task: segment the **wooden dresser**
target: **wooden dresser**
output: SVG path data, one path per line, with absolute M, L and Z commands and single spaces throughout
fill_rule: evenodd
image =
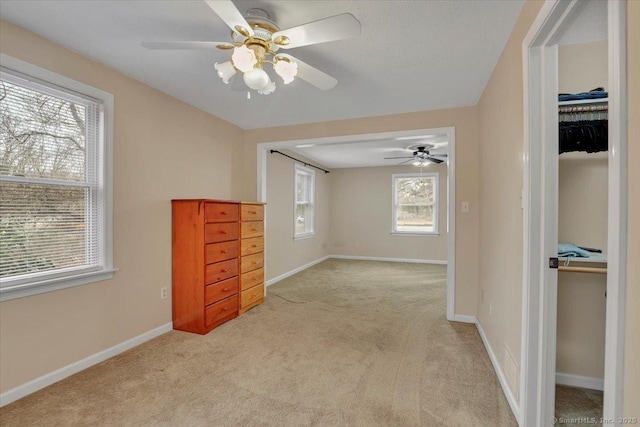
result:
M 240 252 L 241 256 L 240 261 L 240 308 L 239 313 L 241 314 L 253 307 L 262 303 L 264 295 L 264 242 L 264 204 L 247 203 L 243 202 L 240 206 Z
M 196 199 L 192 200 L 172 200 L 172 309 L 174 329 L 202 334 L 206 334 L 214 328 L 263 301 L 264 290 L 263 283 L 263 230 L 264 204 L 220 200 Z

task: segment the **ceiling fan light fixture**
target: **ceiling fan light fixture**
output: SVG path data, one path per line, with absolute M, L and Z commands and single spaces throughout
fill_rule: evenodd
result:
M 223 63 L 215 63 L 214 67 L 217 71 L 218 76 L 222 79 L 225 84 L 229 84 L 229 80 L 236 74 L 236 69 L 233 65 L 231 61 L 227 61 Z
M 257 90 L 265 89 L 270 82 L 269 76 L 263 69 L 259 68 L 255 68 L 244 73 L 243 79 L 245 83 L 248 87 L 252 89 Z
M 279 58 L 274 65 L 274 69 L 277 74 L 282 78 L 285 84 L 291 83 L 294 79 L 298 72 L 298 66 L 296 62 L 291 61 L 287 59 Z
M 252 70 L 258 62 L 255 52 L 251 49 L 247 48 L 247 46 L 243 45 L 239 47 L 235 47 L 232 57 L 232 62 L 235 67 L 236 68 L 244 73 L 246 73 Z

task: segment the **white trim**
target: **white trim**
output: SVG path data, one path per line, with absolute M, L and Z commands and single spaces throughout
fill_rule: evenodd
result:
M 604 378 L 598 378 L 558 372 L 556 375 L 556 384 L 564 385 L 573 387 L 577 387 L 601 391 L 605 390 L 604 389 Z
M 617 426 L 624 413 L 624 372 L 626 293 L 626 277 L 627 261 L 626 256 L 627 234 L 627 130 L 628 112 L 627 108 L 626 41 L 626 2 L 608 1 L 608 47 L 609 103 L 608 112 L 609 146 L 608 207 L 607 286 L 604 391 L 603 418 L 615 420 Z
M 554 134 L 550 120 L 557 112 L 557 99 L 549 99 L 549 89 L 557 79 L 557 69 L 551 69 L 557 59 L 555 44 L 587 2 L 553 0 L 546 1 L 523 42 L 524 116 L 524 187 L 523 192 L 524 224 L 522 326 L 520 401 L 520 426 L 546 426 L 553 415 L 555 387 L 555 344 L 551 338 L 555 333 L 549 330 L 556 315 L 556 297 L 548 280 L 557 272 L 549 272 L 546 258 L 553 253 L 550 241 L 544 241 L 546 235 L 551 230 L 548 205 L 553 194 L 553 183 L 543 181 L 549 169 Z M 607 303 L 605 363 L 604 419 L 617 419 L 622 417 L 624 370 L 624 322 L 626 266 L 626 117 L 626 3 L 611 1 L 608 5 L 609 51 L 609 198 Z
M 340 255 L 329 255 L 328 258 L 355 260 L 379 261 L 392 262 L 414 263 L 425 264 L 430 264 L 447 265 L 447 260 L 434 260 L 420 259 L 398 258 L 378 257 L 362 256 Z
M 438 237 L 441 235 L 438 233 L 433 233 L 429 232 L 429 233 L 402 232 L 391 232 L 390 234 L 395 236 L 412 237 Z
M 291 148 L 297 145 L 311 143 L 317 145 L 340 142 L 369 140 L 377 138 L 389 138 L 419 136 L 426 133 L 441 134 L 446 134 L 448 138 L 447 181 L 447 293 L 446 314 L 448 320 L 453 321 L 455 313 L 455 285 L 456 229 L 455 225 L 456 209 L 455 175 L 456 153 L 455 146 L 456 134 L 455 127 L 431 128 L 395 131 L 332 137 L 326 137 L 295 140 L 258 143 L 256 148 L 257 152 L 257 192 L 259 202 L 267 202 L 267 161 L 268 149 Z M 268 243 L 265 239 L 265 257 L 268 250 Z M 265 227 L 268 227 L 266 216 L 265 218 Z
M 293 240 L 302 240 L 314 237 L 315 236 L 315 232 L 305 232 L 307 233 L 303 233 L 296 235 L 294 235 Z
M 116 270 L 113 266 L 113 138 L 114 96 L 110 93 L 15 58 L 0 52 L 0 65 L 7 70 L 15 71 L 23 78 L 41 85 L 51 85 L 58 86 L 62 90 L 80 98 L 100 101 L 101 124 L 98 129 L 99 135 L 97 149 L 102 160 L 99 164 L 98 177 L 98 192 L 103 200 L 103 208 L 98 221 L 98 231 L 102 241 L 100 252 L 100 271 L 82 274 L 60 279 L 54 274 L 47 280 L 29 287 L 17 286 L 13 289 L 6 287 L 0 292 L 0 301 L 4 301 L 110 279 Z
M 455 315 L 454 316 L 454 321 L 458 322 L 465 323 L 477 324 L 478 322 L 477 318 L 475 316 L 465 315 L 461 315 L 457 314 Z
M 480 323 L 476 321 L 476 326 L 489 357 L 504 394 L 516 420 L 520 420 L 518 403 L 515 398 L 509 387 L 504 374 L 499 364 L 491 346 Z
M 4 406 L 72 375 L 99 363 L 172 330 L 172 323 L 168 323 L 127 340 L 116 345 L 44 375 L 0 394 L 0 407 Z
M 265 282 L 265 287 L 267 287 L 289 277 L 305 270 L 328 259 L 329 257 L 328 255 L 323 257 L 319 258 L 308 263 L 293 269 L 280 275 L 266 281 Z

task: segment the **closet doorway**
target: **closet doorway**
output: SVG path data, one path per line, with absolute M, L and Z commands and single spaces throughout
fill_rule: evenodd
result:
M 572 418 L 591 417 L 578 411 L 568 414 L 567 420 L 556 419 L 556 381 L 593 389 L 604 388 L 602 415 L 593 417 L 597 423 L 601 417 L 606 425 L 619 425 L 614 421 L 622 416 L 622 406 L 626 249 L 626 62 L 626 2 L 578 1 L 546 2 L 523 43 L 525 92 L 525 183 L 523 195 L 525 232 L 524 243 L 522 358 L 520 400 L 521 426 L 537 426 L 577 422 Z M 598 46 L 606 49 L 607 77 L 601 72 L 591 76 L 582 69 L 585 87 L 576 90 L 567 79 L 572 63 L 567 58 L 587 50 L 585 46 L 570 48 L 566 42 L 585 15 L 598 8 L 606 8 L 607 42 Z M 561 129 L 579 124 L 558 125 L 560 121 L 605 119 L 605 113 L 608 123 L 608 154 L 557 154 L 564 149 L 560 143 Z M 602 250 L 602 254 L 594 254 L 600 263 L 571 263 L 566 267 L 558 257 L 559 241 L 574 239 L 581 246 Z M 558 92 L 587 92 L 600 86 L 608 91 L 608 100 L 573 100 L 573 105 L 559 105 Z M 592 196 L 597 198 L 598 217 L 580 231 L 580 204 Z M 588 349 L 574 343 L 593 339 L 593 353 L 583 358 Z M 583 305 L 584 310 L 560 306 L 572 299 Z M 572 114 L 571 108 L 588 109 L 585 115 Z M 586 332 L 570 329 L 581 326 L 592 329 Z M 573 188 L 577 180 L 588 188 Z M 575 209 L 574 221 L 568 220 L 572 213 L 565 210 Z M 596 194 L 599 185 L 608 195 Z M 598 132 L 594 121 L 588 132 Z M 589 30 L 597 26 L 592 15 Z M 599 316 L 601 324 L 588 325 Z M 592 316 L 589 320 L 579 319 L 580 315 Z M 576 193 L 567 193 L 572 189 L 583 196 L 576 198 Z M 603 374 L 604 382 L 599 381 L 598 374 Z M 581 280 L 570 274 L 582 274 Z M 569 338 L 575 342 L 563 342 Z

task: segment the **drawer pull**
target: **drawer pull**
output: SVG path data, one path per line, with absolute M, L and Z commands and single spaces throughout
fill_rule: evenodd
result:
M 255 265 L 258 263 L 255 261 L 253 261 L 252 264 Z
M 220 230 L 220 234 L 225 235 L 227 234 L 227 231 L 223 230 Z
M 255 228 L 251 228 L 251 231 L 255 232 L 258 230 Z
M 252 248 L 256 248 L 257 246 L 258 245 L 254 244 L 253 243 Z
M 229 308 L 226 307 L 222 308 L 222 311 L 226 311 L 225 312 L 229 310 L 227 309 Z
M 225 273 L 229 271 L 226 269 L 221 269 L 221 273 Z
M 225 292 L 229 291 L 229 289 L 227 288 L 223 288 L 222 291 Z
M 222 254 L 226 254 L 229 252 L 225 249 L 224 249 L 222 250 L 221 251 Z
M 250 214 L 255 215 L 257 214 L 257 211 L 249 211 Z
M 227 215 L 227 212 L 225 211 L 221 211 L 220 214 L 223 215 Z

